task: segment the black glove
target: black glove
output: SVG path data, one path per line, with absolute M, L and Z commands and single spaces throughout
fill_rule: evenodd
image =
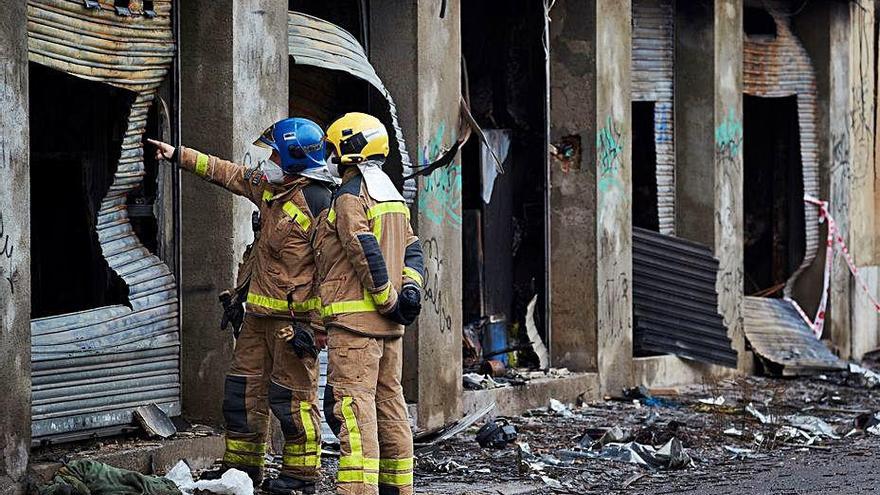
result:
M 220 303 L 223 307 L 223 314 L 220 326 L 221 330 L 227 330 L 231 322 L 232 325 L 233 338 L 237 339 L 241 332 L 245 311 L 244 306 L 244 302 L 238 294 L 235 298 L 229 291 L 223 291 L 219 296 Z
M 419 315 L 421 308 L 421 293 L 417 286 L 410 284 L 406 284 L 399 293 L 397 301 L 391 310 L 385 316 L 393 321 L 402 325 L 407 326 L 413 323 Z
M 402 287 L 398 298 L 401 315 L 412 324 L 418 317 L 421 310 L 421 291 L 415 284 L 407 284 Z
M 290 339 L 289 343 L 292 347 L 296 355 L 301 359 L 306 355 L 317 358 L 318 354 L 312 335 L 299 324 L 295 324 L 295 329 L 293 338 Z

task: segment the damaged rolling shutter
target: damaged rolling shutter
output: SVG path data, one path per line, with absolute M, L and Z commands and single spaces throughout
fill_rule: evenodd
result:
M 116 305 L 32 320 L 32 431 L 35 444 L 46 438 L 65 439 L 111 431 L 131 423 L 133 408 L 154 402 L 168 414 L 180 414 L 179 335 L 177 285 L 170 268 L 143 246 L 132 229 L 126 205 L 127 195 L 141 185 L 144 175 L 142 140 L 148 113 L 158 88 L 168 73 L 175 49 L 171 23 L 171 0 L 154 1 L 155 18 L 132 9 L 131 16 L 117 16 L 112 2 L 100 1 L 95 9 L 84 8 L 83 3 L 61 0 L 32 0 L 28 2 L 28 45 L 30 61 L 82 78 L 131 91 L 135 96 L 127 121 L 120 156 L 112 183 L 97 212 L 96 230 L 103 257 L 111 269 L 126 282 L 130 306 Z
M 674 25 L 672 0 L 634 0 L 632 6 L 633 23 L 632 42 L 632 101 L 654 102 L 654 135 L 656 158 L 657 207 L 659 232 L 674 235 L 674 203 L 675 199 L 673 126 L 674 54 Z
M 737 367 L 737 353 L 732 347 L 722 317 L 718 314 L 716 284 L 719 264 L 709 248 L 696 243 L 638 228 L 633 228 L 633 280 L 634 350 L 637 355 L 664 352 L 699 361 L 731 367 Z
M 312 16 L 296 12 L 289 12 L 289 53 L 296 64 L 314 66 L 320 68 L 345 72 L 367 82 L 380 92 L 387 102 L 394 136 L 397 142 L 402 166 L 402 176 L 408 176 L 413 172 L 411 161 L 406 149 L 402 131 L 398 121 L 396 107 L 391 95 L 385 87 L 367 58 L 363 48 L 353 36 L 341 28 L 331 23 Z M 415 197 L 416 187 L 415 179 L 408 179 L 403 186 L 403 196 L 410 205 Z

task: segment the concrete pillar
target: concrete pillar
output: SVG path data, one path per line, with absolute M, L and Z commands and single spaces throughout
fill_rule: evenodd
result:
M 874 264 L 874 141 L 874 2 L 862 2 L 861 4 L 833 3 L 830 7 L 832 71 L 830 89 L 831 140 L 832 158 L 830 193 L 831 211 L 857 266 L 864 267 Z M 832 269 L 830 321 L 832 342 L 840 357 L 857 359 L 877 345 L 877 315 L 863 290 L 855 281 L 841 256 L 837 256 Z M 870 289 L 876 297 L 876 272 L 869 268 L 860 274 L 872 285 Z
M 287 115 L 288 65 L 286 3 L 269 0 L 243 0 L 232 2 L 195 1 L 181 2 L 181 140 L 184 145 L 229 159 L 247 162 L 250 144 L 268 125 Z M 217 299 L 218 292 L 232 286 L 245 245 L 252 240 L 250 222 L 251 204 L 188 173 L 182 173 L 181 186 L 182 311 L 183 409 L 188 417 L 220 423 L 224 374 L 228 367 L 232 348 L 231 335 L 218 331 L 221 309 Z
M 746 372 L 752 361 L 745 350 L 742 309 L 743 297 L 743 258 L 742 65 L 742 0 L 716 0 L 712 2 L 676 2 L 676 84 L 675 88 L 676 156 L 677 231 L 680 236 L 712 247 L 720 265 L 716 287 L 718 295 L 718 309 L 723 318 L 733 345 L 739 354 L 739 368 Z
M 30 195 L 28 92 L 28 59 L 25 2 L 11 2 L 5 9 L 0 21 L 0 39 L 5 40 L 0 46 L 0 170 L 4 174 L 0 185 L 0 347 L 5 355 L 0 362 L 0 374 L 4 377 L 3 393 L 0 402 L 0 478 L 0 493 L 7 494 L 23 493 L 23 485 L 30 445 L 31 420 L 30 407 L 31 369 L 30 360 Z
M 579 143 L 581 153 L 570 163 L 553 162 L 550 174 L 551 289 L 553 294 L 551 341 L 552 364 L 577 371 L 598 370 L 603 392 L 616 392 L 632 383 L 631 202 L 631 125 L 630 95 L 631 3 L 627 1 L 598 0 L 581 2 L 559 0 L 554 4 L 550 26 L 551 144 L 563 141 Z
M 461 163 L 456 161 L 449 166 L 438 170 L 426 178 L 420 178 L 413 216 L 425 253 L 427 273 L 422 313 L 417 328 L 408 330 L 405 378 L 407 400 L 418 403 L 418 425 L 423 428 L 434 428 L 461 417 L 461 334 L 462 320 L 461 297 Z M 412 158 L 424 164 L 436 159 L 457 140 L 460 90 L 460 45 L 459 0 L 447 1 L 444 17 L 440 17 L 439 4 L 409 0 L 396 0 L 371 4 L 371 55 L 378 72 L 394 97 Z

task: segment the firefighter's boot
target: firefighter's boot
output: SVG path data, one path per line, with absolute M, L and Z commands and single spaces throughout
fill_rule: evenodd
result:
M 302 480 L 281 474 L 275 479 L 270 480 L 263 488 L 269 495 L 285 495 L 306 494 L 310 495 L 316 493 L 316 483 L 313 481 Z

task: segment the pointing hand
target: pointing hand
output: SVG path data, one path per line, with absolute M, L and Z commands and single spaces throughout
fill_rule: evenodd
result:
M 171 160 L 174 154 L 175 148 L 169 144 L 156 140 L 151 139 L 147 139 L 148 143 L 155 146 L 155 160 Z

